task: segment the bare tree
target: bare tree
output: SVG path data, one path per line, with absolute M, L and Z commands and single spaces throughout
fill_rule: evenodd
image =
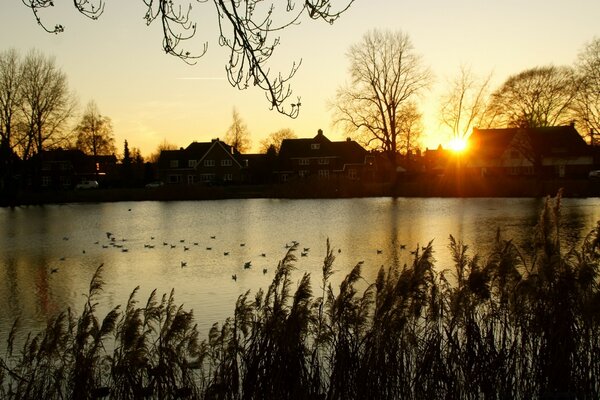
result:
M 74 131 L 76 135 L 76 147 L 86 153 L 94 156 L 115 154 L 116 150 L 112 124 L 110 118 L 100 114 L 97 104 L 92 99 L 88 104 L 84 113 Z
M 13 136 L 16 127 L 20 116 L 21 102 L 23 80 L 22 75 L 22 65 L 19 53 L 14 48 L 0 53 L 0 151 L 2 155 L 6 155 L 12 152 L 15 138 Z
M 273 1 L 269 4 L 264 4 L 262 0 L 207 1 L 203 0 L 142 0 L 146 7 L 145 20 L 148 26 L 157 21 L 162 25 L 163 37 L 162 45 L 165 52 L 180 58 L 189 63 L 193 63 L 207 51 L 208 44 L 204 43 L 203 48 L 197 52 L 184 48 L 184 43 L 195 36 L 198 26 L 206 17 L 211 7 L 219 26 L 219 45 L 230 49 L 226 71 L 230 83 L 240 89 L 245 89 L 249 86 L 257 86 L 265 92 L 271 108 L 293 117 L 297 117 L 300 106 L 300 100 L 289 102 L 292 94 L 289 82 L 298 69 L 300 62 L 294 62 L 287 74 L 270 73 L 269 61 L 279 43 L 279 37 L 270 38 L 272 34 L 293 25 L 297 25 L 305 16 L 314 20 L 322 20 L 332 24 L 345 11 L 350 7 L 354 0 L 288 0 L 284 3 Z M 31 9 L 38 24 L 49 33 L 62 33 L 65 28 L 60 23 L 50 28 L 43 20 L 40 15 L 43 9 L 54 6 L 54 0 L 21 0 L 25 5 Z M 102 15 L 105 5 L 104 0 L 73 0 L 74 6 L 82 15 L 95 20 Z M 201 12 L 192 14 L 193 7 L 203 7 Z M 197 21 L 193 18 L 194 14 L 200 15 Z M 286 4 L 280 8 L 275 5 Z
M 496 114 L 494 125 L 502 127 L 519 127 L 526 128 L 551 126 L 565 124 L 571 122 L 573 115 L 571 111 L 579 86 L 572 68 L 566 67 L 545 66 L 530 69 L 509 77 L 503 85 L 492 94 L 491 103 L 491 108 Z
M 381 150 L 387 154 L 391 162 L 395 164 L 395 159 L 398 149 L 399 138 L 402 133 L 400 125 L 402 111 L 406 110 L 403 106 L 409 101 L 413 100 L 430 84 L 431 78 L 430 70 L 424 66 L 420 56 L 416 54 L 408 35 L 400 31 L 395 32 L 375 30 L 366 33 L 361 42 L 351 46 L 347 54 L 350 61 L 350 82 L 338 89 L 334 106 L 334 123 L 342 125 L 350 135 L 354 137 L 365 146 Z
M 24 120 L 23 128 L 26 139 L 23 144 L 22 153 L 23 158 L 27 160 L 31 155 L 40 153 L 47 148 L 66 143 L 67 137 L 64 129 L 69 119 L 74 114 L 75 102 L 73 95 L 69 92 L 66 75 L 58 69 L 53 58 L 48 58 L 37 51 L 32 51 L 26 57 L 23 64 L 22 109 Z
M 297 138 L 297 136 L 292 130 L 288 128 L 284 128 L 272 133 L 266 138 L 261 141 L 260 144 L 259 153 L 266 154 L 271 147 L 278 155 L 283 139 L 288 139 Z
M 582 124 L 584 130 L 589 133 L 589 140 L 590 144 L 597 145 L 599 144 L 596 138 L 600 132 L 600 38 L 596 38 L 587 44 L 579 54 L 576 69 L 581 82 L 576 99 L 574 108 L 579 123 Z
M 469 68 L 462 66 L 459 75 L 451 82 L 447 93 L 442 97 L 440 111 L 440 118 L 442 123 L 451 129 L 453 140 L 464 141 L 469 135 L 474 127 L 487 127 L 493 117 L 491 111 L 488 107 L 489 101 L 489 91 L 491 75 L 481 78 L 475 76 Z
M 151 163 L 157 163 L 159 159 L 160 155 L 162 151 L 171 150 L 177 150 L 178 148 L 175 144 L 169 143 L 166 139 L 162 139 L 164 140 L 157 146 L 156 150 L 147 157 L 147 161 Z
M 247 126 L 244 122 L 236 109 L 234 107 L 232 114 L 232 123 L 228 129 L 225 135 L 225 142 L 233 147 L 237 151 L 241 153 L 247 152 L 250 149 L 251 145 L 250 135 Z
M 423 132 L 422 115 L 415 102 L 411 101 L 402 104 L 399 110 L 397 121 L 399 134 L 398 147 L 399 152 L 403 153 L 408 157 L 412 152 L 418 148 L 418 144 Z

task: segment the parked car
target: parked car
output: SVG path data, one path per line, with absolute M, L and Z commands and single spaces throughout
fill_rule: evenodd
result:
M 155 182 L 151 182 L 145 185 L 146 188 L 156 188 L 161 187 L 165 184 L 161 181 L 153 181 Z
M 75 188 L 76 190 L 85 189 L 95 189 L 99 188 L 99 185 L 97 181 L 93 180 L 84 180 L 76 185 Z
M 597 180 L 600 181 L 600 170 L 592 170 L 594 171 L 590 171 L 588 175 L 589 179 L 593 180 Z

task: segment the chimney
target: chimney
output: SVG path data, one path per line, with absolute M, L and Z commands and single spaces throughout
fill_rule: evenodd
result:
M 351 142 L 352 140 L 349 136 L 346 140 L 347 142 Z

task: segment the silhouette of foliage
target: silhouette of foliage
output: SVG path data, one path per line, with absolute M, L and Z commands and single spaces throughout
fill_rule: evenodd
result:
M 415 51 L 408 35 L 399 31 L 395 32 L 374 30 L 365 34 L 360 42 L 352 46 L 348 51 L 350 82 L 338 89 L 333 107 L 335 124 L 340 124 L 352 135 L 365 146 L 382 150 L 394 162 L 402 137 L 414 132 L 415 121 L 407 125 L 412 129 L 406 130 L 403 121 L 407 120 L 407 115 L 418 115 L 414 106 L 407 106 L 430 84 L 431 72 L 424 66 L 420 57 Z
M 173 0 L 143 0 L 146 11 L 144 18 L 148 26 L 158 21 L 162 28 L 162 48 L 168 54 L 173 55 L 192 65 L 208 51 L 208 43 L 204 43 L 201 52 L 194 52 L 185 48 L 185 43 L 195 36 L 202 22 L 212 7 L 218 23 L 218 44 L 229 49 L 230 53 L 226 67 L 227 76 L 231 85 L 240 89 L 245 89 L 250 86 L 257 86 L 264 91 L 271 108 L 294 118 L 298 115 L 301 103 L 299 98 L 296 102 L 289 102 L 292 93 L 289 83 L 297 71 L 301 62 L 294 62 L 287 74 L 270 72 L 269 61 L 280 41 L 278 37 L 272 38 L 272 35 L 300 22 L 305 16 L 313 20 L 321 20 L 333 24 L 350 6 L 354 0 L 287 0 L 284 6 L 277 2 L 264 3 L 260 0 L 209 1 Z M 65 28 L 62 24 L 56 24 L 53 29 L 45 23 L 40 15 L 41 10 L 54 6 L 54 0 L 23 0 L 23 4 L 31 9 L 38 24 L 47 32 L 57 34 L 63 32 Z M 74 5 L 78 12 L 95 21 L 103 14 L 105 7 L 105 0 L 74 0 Z M 202 10 L 197 13 L 193 12 L 196 8 Z

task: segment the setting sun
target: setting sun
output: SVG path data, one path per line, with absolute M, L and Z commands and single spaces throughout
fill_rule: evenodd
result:
M 467 147 L 467 143 L 466 139 L 462 138 L 455 138 L 450 141 L 448 145 L 449 149 L 453 151 L 454 152 L 461 153 L 466 151 Z

